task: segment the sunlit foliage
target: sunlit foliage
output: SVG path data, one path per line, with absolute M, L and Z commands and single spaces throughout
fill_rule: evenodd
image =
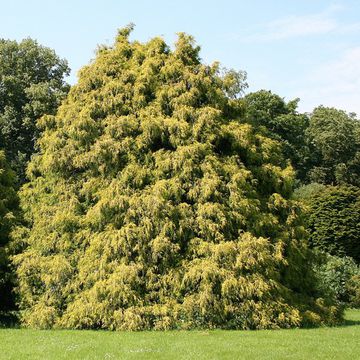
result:
M 302 240 L 304 231 L 300 221 L 298 204 L 290 200 L 294 175 L 292 168 L 283 158 L 280 144 L 257 131 L 249 124 L 242 122 L 243 108 L 238 99 L 245 85 L 245 73 L 223 70 L 217 63 L 210 66 L 202 64 L 194 38 L 181 33 L 172 51 L 160 37 L 143 44 L 129 41 L 130 27 L 119 31 L 114 47 L 100 47 L 95 60 L 81 70 L 78 81 L 55 116 L 45 116 L 38 122 L 44 131 L 39 141 L 40 154 L 33 158 L 28 168 L 29 183 L 21 191 L 22 207 L 30 229 L 18 228 L 14 234 L 15 241 L 26 242 L 27 250 L 13 259 L 17 266 L 23 323 L 31 327 L 100 328 L 125 330 L 215 327 L 245 329 L 286 327 L 334 322 L 339 314 L 338 309 L 319 298 L 311 268 L 311 254 Z

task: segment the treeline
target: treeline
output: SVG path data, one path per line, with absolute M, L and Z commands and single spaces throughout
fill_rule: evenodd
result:
M 290 160 L 296 172 L 296 178 L 293 197 L 303 203 L 303 216 L 309 243 L 312 248 L 321 251 L 325 257 L 317 268 L 320 287 L 326 287 L 340 301 L 350 306 L 360 306 L 360 275 L 359 271 L 360 255 L 360 191 L 359 187 L 360 171 L 360 123 L 354 113 L 347 113 L 338 109 L 320 106 L 308 114 L 302 114 L 297 111 L 298 99 L 286 103 L 282 97 L 265 90 L 244 96 L 243 100 L 246 108 L 246 121 L 260 127 L 264 128 L 268 136 L 281 142 L 285 157 Z
M 159 37 L 144 44 L 129 40 L 130 27 L 120 30 L 113 47 L 99 47 L 95 60 L 80 71 L 78 83 L 71 88 L 64 81 L 69 72 L 68 64 L 51 50 L 30 39 L 20 42 L 0 40 L 0 315 L 5 318 L 14 313 L 24 325 L 43 328 L 159 329 L 212 327 L 233 328 L 272 328 L 340 322 L 343 303 L 354 307 L 360 303 L 359 185 L 360 135 L 357 116 L 336 109 L 319 106 L 310 115 L 297 112 L 298 100 L 287 102 L 279 96 L 264 90 L 245 95 L 246 73 L 221 68 L 218 63 L 209 66 L 202 63 L 197 46 L 192 37 L 181 33 L 173 50 Z
M 282 145 L 284 155 L 290 161 L 296 172 L 295 197 L 303 201 L 307 207 L 307 226 L 310 233 L 310 243 L 314 246 L 337 256 L 351 256 L 358 264 L 360 260 L 360 239 L 358 211 L 360 168 L 360 123 L 354 114 L 347 114 L 341 110 L 320 106 L 314 109 L 311 114 L 301 114 L 296 111 L 297 100 L 286 103 L 283 99 L 269 91 L 261 91 L 244 96 L 244 103 L 246 121 L 250 123 L 265 129 L 265 133 L 270 137 L 279 141 Z

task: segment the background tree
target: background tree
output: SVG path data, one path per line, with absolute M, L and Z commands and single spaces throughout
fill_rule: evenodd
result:
M 130 27 L 119 31 L 114 47 L 101 47 L 94 61 L 81 70 L 78 84 L 73 87 L 55 116 L 45 115 L 38 124 L 45 129 L 39 141 L 40 153 L 33 158 L 28 168 L 29 182 L 21 190 L 21 203 L 30 230 L 19 229 L 13 234 L 27 243 L 25 251 L 15 257 L 21 300 L 22 317 L 25 324 L 36 327 L 135 329 L 158 329 L 203 327 L 248 328 L 276 328 L 337 321 L 339 313 L 337 308 L 320 299 L 311 267 L 311 253 L 302 241 L 304 233 L 298 214 L 298 205 L 290 200 L 294 177 L 293 170 L 283 158 L 279 143 L 257 131 L 248 123 L 240 121 L 244 109 L 237 98 L 245 85 L 240 83 L 245 74 L 232 71 L 223 74 L 218 63 L 208 67 L 200 62 L 199 49 L 192 37 L 180 33 L 173 51 L 158 37 L 145 44 L 129 41 Z
M 310 117 L 310 122 L 306 134 L 311 147 L 312 159 L 312 167 L 309 171 L 308 176 L 309 181 L 332 185 L 341 184 L 350 184 L 360 186 L 360 126 L 359 121 L 345 113 L 344 111 L 320 106 L 315 109 Z
M 286 103 L 282 97 L 265 90 L 260 91 L 246 95 L 243 100 L 247 122 L 265 129 L 268 136 L 278 140 L 282 143 L 284 156 L 289 159 L 296 170 L 296 175 L 300 183 L 308 183 L 312 182 L 333 185 L 349 183 L 356 186 L 360 186 L 360 124 L 353 114 L 347 114 L 341 110 L 319 106 L 309 115 L 296 112 L 298 99 Z
M 312 184 L 299 189 L 296 193 L 297 198 L 302 200 L 307 205 L 306 218 L 307 228 L 310 234 L 310 242 L 312 246 L 330 254 L 338 256 L 347 256 L 352 257 L 359 265 L 360 261 L 360 189 L 352 186 L 327 186 L 316 184 Z
M 58 106 L 68 91 L 68 86 L 64 81 L 64 77 L 69 74 L 69 69 L 66 61 L 58 57 L 53 50 L 39 45 L 35 40 L 27 39 L 20 42 L 0 39 L 0 148 L 4 149 L 11 167 L 17 172 L 20 182 L 24 181 L 25 168 L 26 164 L 34 150 L 35 143 L 39 133 L 36 127 L 36 120 L 45 114 L 54 114 Z
M 4 152 L 0 150 L 0 323 L 1 323 L 6 313 L 14 308 L 14 304 L 13 297 L 11 293 L 12 287 L 12 282 L 11 273 L 9 270 L 10 263 L 8 257 L 8 251 L 7 247 L 9 240 L 9 234 L 14 223 L 16 211 L 18 204 L 16 192 L 14 189 L 15 174 L 10 169 L 6 161 Z
M 282 145 L 285 158 L 289 159 L 296 171 L 296 177 L 301 181 L 305 180 L 310 164 L 310 152 L 305 134 L 305 132 L 309 125 L 309 117 L 305 114 L 301 114 L 296 111 L 299 98 L 286 103 L 284 99 L 270 91 L 260 90 L 260 91 L 248 94 L 243 99 L 246 112 L 246 120 L 255 126 L 259 126 L 266 129 L 266 134 L 271 137 L 279 141 Z

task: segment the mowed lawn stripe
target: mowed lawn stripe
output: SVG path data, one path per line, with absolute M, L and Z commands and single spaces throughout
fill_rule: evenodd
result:
M 211 331 L 125 332 L 93 331 L 57 330 L 0 329 L 0 359 L 7 359 L 100 359 L 144 359 L 148 360 L 175 359 L 183 360 L 188 359 L 227 359 L 231 360 L 239 359 L 360 359 L 360 310 L 348 310 L 346 314 L 347 320 L 345 326 L 327 328 L 278 330 L 250 331 L 231 331 L 215 330 Z

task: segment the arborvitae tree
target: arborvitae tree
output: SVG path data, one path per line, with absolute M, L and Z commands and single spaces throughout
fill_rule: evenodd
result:
M 24 182 L 24 177 L 26 164 L 34 150 L 34 145 L 39 132 L 36 126 L 36 120 L 44 114 L 54 114 L 58 106 L 68 91 L 68 86 L 64 81 L 64 77 L 70 72 L 66 61 L 59 58 L 54 51 L 46 47 L 41 46 L 35 41 L 31 39 L 26 39 L 20 42 L 0 39 L 0 146 L 5 150 L 8 161 L 17 174 L 20 182 Z
M 289 327 L 309 323 L 331 322 L 338 318 L 338 309 L 317 298 L 311 266 L 311 254 L 302 240 L 304 230 L 299 221 L 297 204 L 288 200 L 292 190 L 293 170 L 283 159 L 279 143 L 264 136 L 240 119 L 243 109 L 236 97 L 243 90 L 243 73 L 221 71 L 218 64 L 208 66 L 201 63 L 198 47 L 190 36 L 180 33 L 173 51 L 158 37 L 145 44 L 129 41 L 130 27 L 120 31 L 113 47 L 101 47 L 94 61 L 81 70 L 78 84 L 74 86 L 55 116 L 44 116 L 40 122 L 44 130 L 39 142 L 40 154 L 33 158 L 28 168 L 29 183 L 21 191 L 22 204 L 29 230 L 19 228 L 14 236 L 27 244 L 26 251 L 15 257 L 21 300 L 22 317 L 25 324 L 35 327 L 134 329 L 154 329 L 216 327 L 240 329 Z
M 9 269 L 10 263 L 7 248 L 9 241 L 9 234 L 14 223 L 16 210 L 18 205 L 17 195 L 14 186 L 15 174 L 10 169 L 6 161 L 4 152 L 0 150 L 0 323 L 2 322 L 2 318 L 8 310 L 13 310 L 14 306 L 13 297 L 11 293 L 12 285 L 11 273 Z

